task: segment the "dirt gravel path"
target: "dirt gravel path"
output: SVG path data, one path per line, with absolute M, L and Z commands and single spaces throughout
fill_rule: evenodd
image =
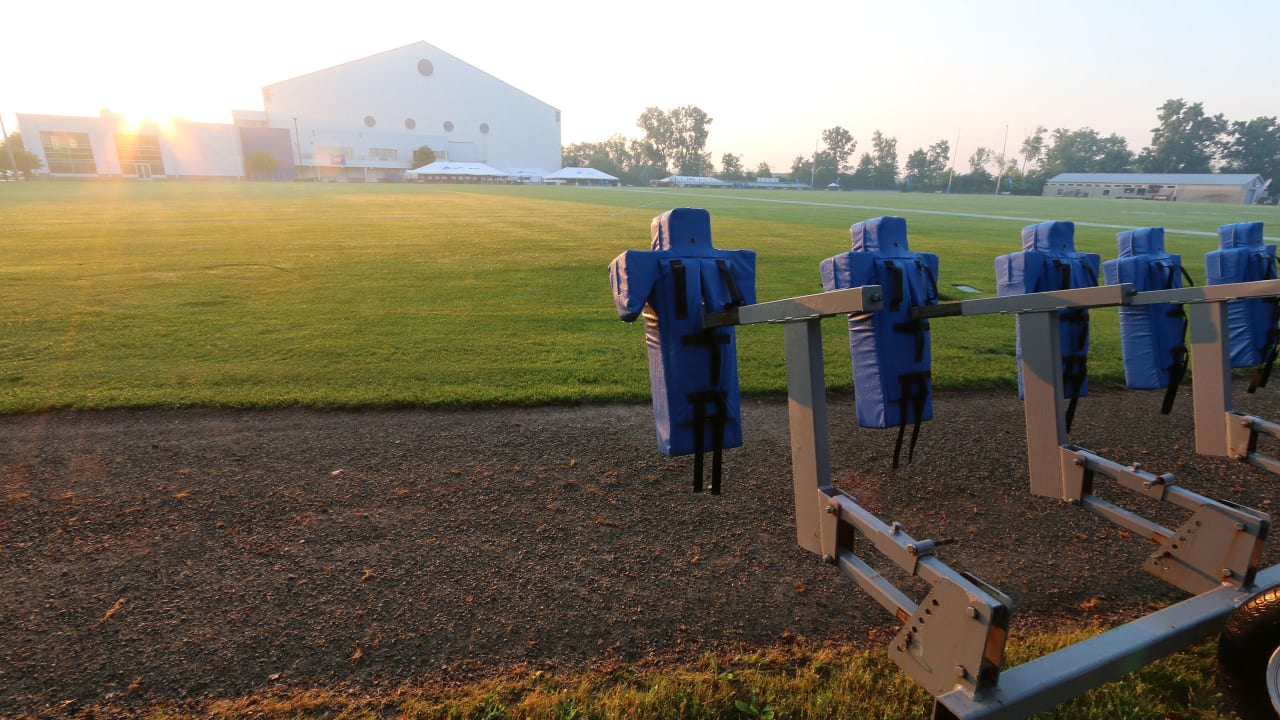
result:
M 727 452 L 723 496 L 690 493 L 690 460 L 657 455 L 647 405 L 440 412 L 182 411 L 61 412 L 0 417 L 0 576 L 0 716 L 66 715 L 103 701 L 137 707 L 152 701 L 237 696 L 270 687 L 373 686 L 431 677 L 475 678 L 520 664 L 550 670 L 688 659 L 706 652 L 768 646 L 795 638 L 879 647 L 896 627 L 887 613 L 836 571 L 795 546 L 785 399 L 745 401 L 746 447 Z M 897 520 L 916 538 L 955 539 L 937 554 L 956 569 L 969 571 L 1015 598 L 1014 633 L 1093 622 L 1112 623 L 1183 596 L 1140 572 L 1151 545 L 1062 502 L 1029 496 L 1021 406 L 1012 392 L 939 392 L 911 466 L 889 470 L 894 432 L 857 429 L 850 397 L 831 399 L 835 482 L 884 520 Z M 1172 471 L 1188 489 L 1265 510 L 1280 496 L 1280 480 L 1242 464 L 1194 455 L 1190 396 L 1181 397 L 1171 417 L 1159 415 L 1159 393 L 1096 392 L 1080 403 L 1071 440 L 1121 462 L 1139 461 L 1156 473 Z M 1237 400 L 1238 409 L 1280 418 L 1273 388 Z M 1101 484 L 1098 493 L 1147 514 L 1153 506 Z

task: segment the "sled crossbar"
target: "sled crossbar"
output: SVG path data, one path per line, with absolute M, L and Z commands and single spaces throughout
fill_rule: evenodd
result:
M 1215 422 L 1221 427 L 1223 406 L 1239 428 L 1247 421 L 1252 445 L 1258 433 L 1280 437 L 1280 426 L 1229 412 L 1230 370 L 1227 355 L 1226 300 L 1280 294 L 1280 281 L 1261 282 L 1136 293 L 1126 284 L 946 303 L 912 310 L 915 318 L 941 318 L 994 313 L 1017 314 L 1022 332 L 1027 441 L 1032 493 L 1061 499 L 1129 529 L 1159 546 L 1143 566 L 1150 573 L 1193 594 L 1192 598 L 1007 672 L 1001 669 L 1013 603 L 1005 594 L 971 575 L 951 569 L 934 554 L 941 542 L 914 539 L 897 523 L 884 523 L 832 484 L 821 327 L 821 320 L 835 315 L 876 311 L 882 307 L 882 288 L 870 286 L 750 305 L 704 317 L 705 328 L 777 322 L 784 325 L 797 544 L 838 568 L 903 624 L 888 650 L 895 663 L 935 697 L 935 719 L 1018 718 L 1042 711 L 1182 648 L 1223 626 L 1226 616 L 1259 588 L 1280 584 L 1280 564 L 1260 571 L 1258 567 L 1271 516 L 1224 501 L 1215 501 L 1176 486 L 1171 474 L 1156 476 L 1135 465 L 1123 465 L 1068 443 L 1064 419 L 1059 312 L 1075 309 L 1168 302 L 1187 304 L 1191 310 L 1192 356 L 1196 366 L 1197 451 L 1204 404 L 1199 386 L 1220 386 L 1209 399 L 1219 404 Z M 1091 494 L 1096 479 L 1107 478 L 1128 491 L 1190 511 L 1193 518 L 1177 529 L 1168 529 Z M 868 545 L 901 569 L 931 585 L 926 597 L 918 603 L 875 570 L 861 553 Z

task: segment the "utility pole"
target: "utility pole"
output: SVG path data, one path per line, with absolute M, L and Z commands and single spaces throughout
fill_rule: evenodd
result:
M 1008 128 L 1008 124 L 1006 124 L 1004 135 L 1004 140 L 1001 153 L 998 160 L 999 164 L 995 187 L 995 195 L 999 196 L 1000 190 L 1000 183 L 1003 176 L 1003 172 L 1005 163 L 1005 154 L 1007 150 Z
M 815 147 L 811 162 L 811 190 L 816 189 L 814 186 L 816 174 L 816 166 L 819 138 L 815 138 Z
M 960 132 L 958 129 L 956 142 L 951 155 L 951 167 L 946 190 L 946 194 L 951 194 L 952 181 L 954 176 L 955 160 L 958 155 L 958 151 L 960 139 Z

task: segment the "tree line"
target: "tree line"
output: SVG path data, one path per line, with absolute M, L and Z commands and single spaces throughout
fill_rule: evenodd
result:
M 913 150 L 900 165 L 896 138 L 874 130 L 869 149 L 857 156 L 858 142 L 848 130 L 839 125 L 822 131 L 821 144 L 811 155 L 796 155 L 788 172 L 792 180 L 821 188 L 967 192 L 1004 192 L 1038 195 L 1049 178 L 1066 172 L 1257 173 L 1268 179 L 1280 176 L 1280 120 L 1262 115 L 1249 121 L 1228 121 L 1222 114 L 1208 115 L 1200 101 L 1192 103 L 1180 98 L 1168 100 L 1158 107 L 1150 144 L 1135 153 L 1126 139 L 1114 133 L 1104 136 L 1090 126 L 1077 129 L 1039 127 L 1023 141 L 1017 154 L 1007 156 L 984 146 L 975 149 L 964 164 L 959 164 L 947 139 Z M 749 171 L 741 154 L 723 153 L 718 172 L 705 145 L 713 119 L 697 106 L 682 106 L 669 111 L 649 106 L 636 121 L 644 135 L 633 140 L 616 133 L 606 141 L 577 143 L 563 147 L 562 160 L 564 167 L 592 167 L 618 177 L 624 183 L 641 185 L 668 175 L 713 176 L 728 182 L 775 176 L 766 162 Z

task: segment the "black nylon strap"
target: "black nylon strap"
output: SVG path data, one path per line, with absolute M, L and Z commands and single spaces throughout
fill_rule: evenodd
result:
M 1182 322 L 1180 338 L 1180 344 L 1171 349 L 1171 364 L 1167 369 L 1169 378 L 1162 404 L 1161 414 L 1170 414 L 1179 387 L 1185 377 L 1189 362 L 1189 355 L 1186 345 L 1186 337 L 1189 325 L 1184 306 L 1176 303 L 1167 312 L 1167 317 L 1180 318 Z M 1168 275 L 1165 284 L 1166 289 L 1174 289 L 1178 275 L 1175 270 L 1180 271 L 1189 286 L 1195 286 L 1188 272 L 1178 263 L 1170 262 Z
M 744 299 L 737 286 L 730 269 L 726 261 L 722 259 L 716 259 L 716 265 L 719 270 L 723 280 L 731 296 L 731 306 L 736 307 L 744 304 Z
M 675 295 L 676 309 L 675 307 L 676 319 L 681 320 L 688 318 L 688 306 L 686 282 L 686 270 L 682 262 L 678 260 L 672 260 L 670 264 L 673 276 Z
M 1172 405 L 1176 397 L 1177 390 L 1185 376 L 1189 361 L 1189 353 L 1184 345 L 1172 348 L 1173 362 L 1169 369 L 1169 379 L 1162 405 L 1161 414 L 1171 414 Z M 1184 317 L 1184 333 L 1186 325 Z
M 1070 384 L 1070 396 L 1065 418 L 1067 432 L 1070 432 L 1078 400 L 1087 376 L 1087 358 L 1083 355 L 1063 357 L 1063 377 L 1065 382 Z
M 694 450 L 693 489 L 696 494 L 703 491 L 703 462 L 704 446 L 705 410 L 703 402 L 694 400 Z
M 918 439 L 927 397 L 927 381 L 932 374 L 927 371 L 915 373 L 905 373 L 899 376 L 901 391 L 899 403 L 900 422 L 891 467 L 896 470 L 900 465 L 901 451 L 905 435 L 909 408 L 914 410 L 913 430 L 908 450 L 908 464 L 913 461 L 915 447 Z
M 904 294 L 904 287 L 903 270 L 891 261 L 884 261 L 885 269 L 890 273 L 892 279 L 889 311 L 896 311 L 900 309 Z

